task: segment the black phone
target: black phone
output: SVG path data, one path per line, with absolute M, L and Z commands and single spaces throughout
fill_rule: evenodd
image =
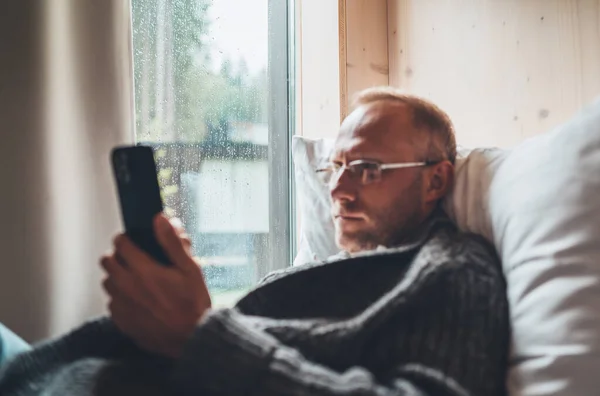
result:
M 140 146 L 125 146 L 117 147 L 112 150 L 111 157 L 113 172 L 116 182 L 119 198 L 122 218 L 126 235 L 139 247 L 163 265 L 169 265 L 169 260 L 156 239 L 153 225 L 155 216 L 163 211 L 163 204 L 158 183 L 157 170 L 152 147 L 138 145 Z

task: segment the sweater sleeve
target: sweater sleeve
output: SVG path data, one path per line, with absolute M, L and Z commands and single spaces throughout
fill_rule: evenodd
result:
M 342 372 L 337 372 L 317 363 L 307 360 L 297 350 L 284 345 L 270 335 L 255 328 L 245 320 L 245 316 L 232 309 L 211 312 L 199 327 L 175 373 L 175 379 L 178 388 L 186 394 L 234 395 L 243 394 L 268 396 L 295 395 L 365 395 L 387 395 L 420 396 L 425 395 L 408 381 L 398 380 L 393 388 L 379 384 L 368 370 L 358 367 Z
M 124 359 L 128 357 L 138 356 L 142 359 L 148 359 L 148 355 L 141 351 L 126 337 L 118 331 L 116 327 L 109 318 L 103 317 L 86 323 L 59 338 L 48 340 L 36 345 L 31 350 L 18 354 L 0 366 L 0 395 L 22 394 L 26 395 L 42 393 L 43 390 L 51 386 L 57 374 L 70 365 L 86 359 L 107 360 Z M 77 378 L 72 380 L 77 382 Z
M 386 395 L 410 396 L 439 395 L 489 395 L 502 394 L 505 344 L 496 342 L 506 331 L 503 298 L 497 295 L 498 290 L 490 289 L 489 277 L 472 271 L 466 276 L 462 270 L 444 277 L 444 281 L 431 283 L 430 287 L 436 290 L 435 303 L 428 305 L 433 310 L 424 316 L 437 323 L 426 323 L 436 326 L 444 325 L 443 334 L 433 331 L 433 336 L 423 342 L 426 359 L 416 362 L 392 364 L 384 375 L 369 372 L 365 367 L 355 367 L 339 372 L 307 359 L 297 350 L 283 344 L 269 334 L 253 326 L 253 319 L 233 309 L 214 311 L 206 315 L 189 344 L 183 357 L 174 370 L 176 386 L 187 394 L 233 395 L 242 394 L 267 396 L 284 395 L 303 395 L 326 396 L 357 395 L 365 396 Z M 458 288 L 456 282 L 463 282 L 463 287 Z

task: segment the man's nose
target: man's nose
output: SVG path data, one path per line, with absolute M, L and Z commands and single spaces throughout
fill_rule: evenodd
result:
M 351 172 L 347 169 L 343 168 L 336 174 L 332 175 L 332 179 L 330 183 L 330 193 L 333 200 L 338 200 L 355 201 L 357 193 L 357 189 L 356 180 L 352 177 Z

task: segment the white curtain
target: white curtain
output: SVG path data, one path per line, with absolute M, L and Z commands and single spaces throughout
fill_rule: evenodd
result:
M 105 301 L 100 285 L 102 274 L 97 265 L 99 256 L 110 247 L 112 235 L 121 228 L 108 157 L 112 146 L 133 142 L 133 83 L 129 0 L 18 0 L 4 3 L 0 15 L 0 204 L 3 213 L 0 231 L 0 320 L 30 342 L 59 334 L 89 318 L 105 312 Z

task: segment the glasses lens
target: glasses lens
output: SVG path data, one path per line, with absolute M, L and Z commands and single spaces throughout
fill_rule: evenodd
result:
M 381 175 L 380 169 L 378 163 L 362 162 L 351 165 L 352 172 L 356 175 L 360 177 L 363 184 L 367 184 L 375 182 L 379 180 Z

